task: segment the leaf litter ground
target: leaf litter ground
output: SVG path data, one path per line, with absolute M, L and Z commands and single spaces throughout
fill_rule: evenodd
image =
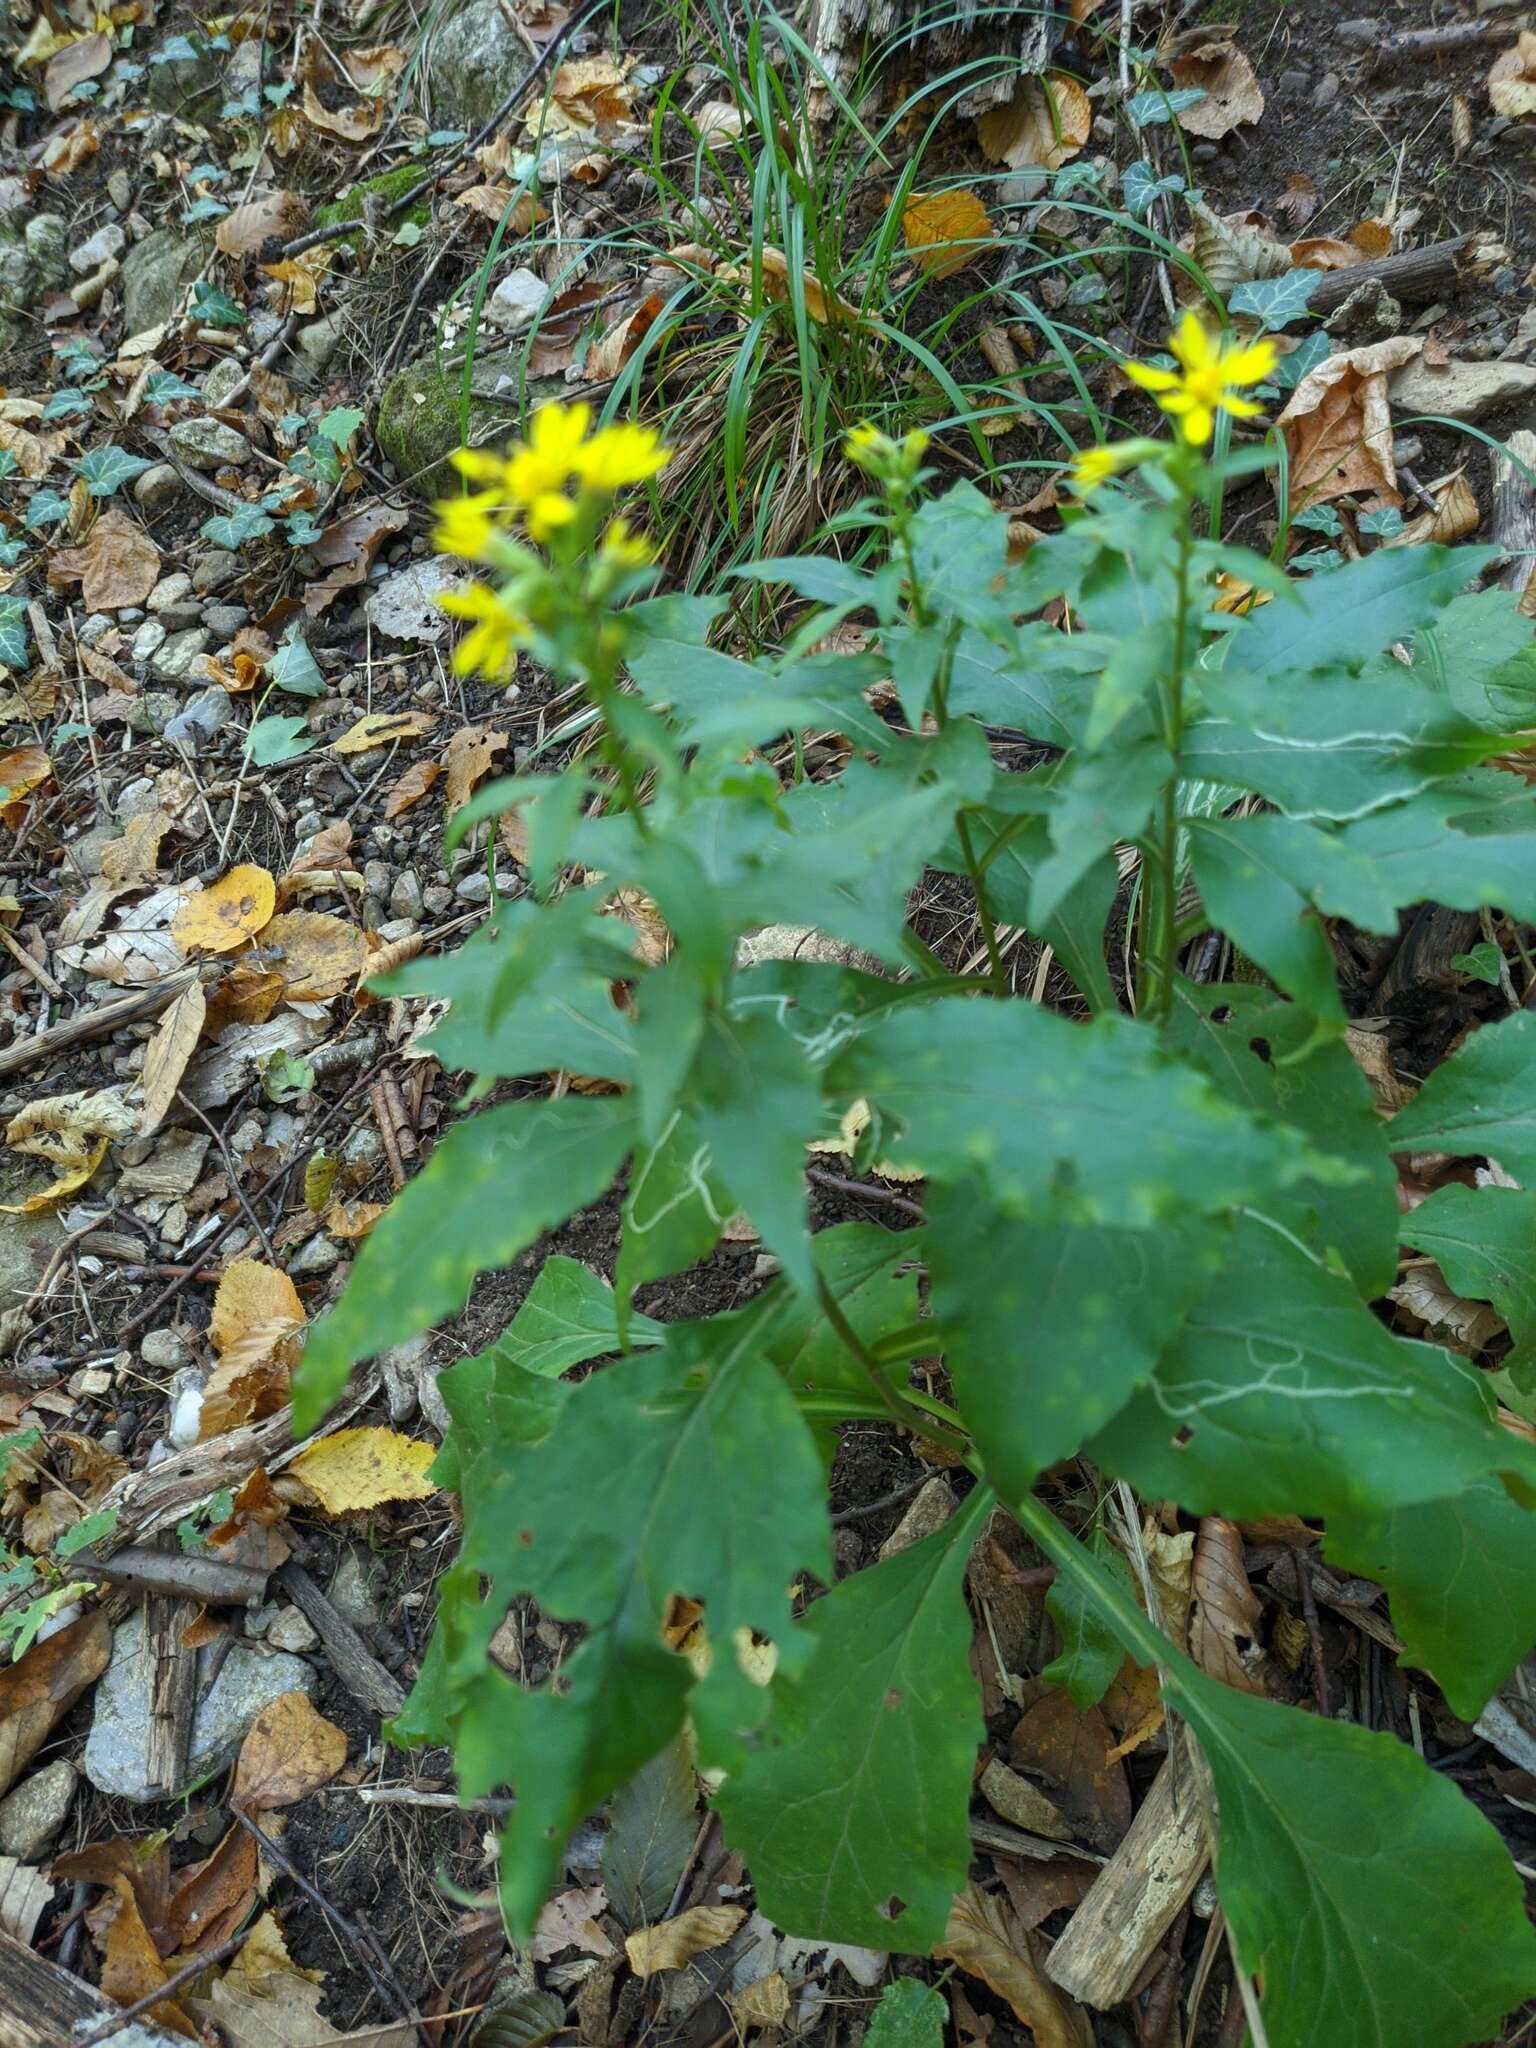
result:
M 431 319 L 486 246 L 472 201 L 452 223 L 370 223 L 362 259 L 266 282 L 249 252 L 199 287 L 195 234 L 232 223 L 247 177 L 207 93 L 250 91 L 249 39 L 199 55 L 199 24 L 175 11 L 136 31 L 135 53 L 175 83 L 148 131 L 121 118 L 136 89 L 93 95 L 84 33 L 16 73 L 51 115 L 4 114 L 8 216 L 62 215 L 71 253 L 102 231 L 99 262 L 29 271 L 42 312 L 16 331 L 1 415 L 13 536 L 46 537 L 0 600 L 0 634 L 23 635 L 5 744 L 13 1045 L 90 1002 L 162 984 L 192 945 L 238 966 L 183 1058 L 170 1031 L 160 1047 L 168 1114 L 146 1137 L 96 1132 L 73 1107 L 56 1110 L 82 1181 L 65 1199 L 8 1220 L 5 1421 L 41 1436 L 7 1471 L 7 1539 L 42 1554 L 135 1482 L 155 1441 L 197 1442 L 199 1415 L 184 1374 L 201 1360 L 218 1282 L 236 1256 L 289 1271 L 308 1319 L 340 1288 L 356 1219 L 388 1198 L 454 1115 L 454 1079 L 410 1055 L 411 1011 L 353 1004 L 358 946 L 449 948 L 483 917 L 487 892 L 470 857 L 441 865 L 443 808 L 559 726 L 548 683 L 526 667 L 511 698 L 450 678 L 421 593 L 435 574 L 415 511 L 386 464 L 378 335 L 399 336 L 390 369 L 429 344 Z M 1340 235 L 1394 205 L 1409 245 L 1482 230 L 1507 251 L 1482 274 L 1405 308 L 1347 307 L 1335 346 L 1427 332 L 1426 359 L 1525 365 L 1535 344 L 1519 135 L 1499 134 L 1482 86 L 1494 44 L 1361 72 L 1363 44 L 1322 0 L 1204 7 L 1197 26 L 1250 59 L 1266 101 L 1259 120 L 1193 143 L 1192 173 L 1219 216 L 1256 208 L 1294 235 Z M 1050 1639 L 1039 1559 L 993 1538 L 968 1573 L 994 1772 L 977 1811 L 978 1872 L 1003 1884 L 1011 1919 L 990 1892 L 950 1951 L 965 1967 L 946 1996 L 959 2039 L 1080 2038 L 1086 2010 L 1056 2011 L 1028 1957 L 1057 1933 L 1147 1790 L 1166 1737 L 1132 1684 L 1061 1726 L 1062 1697 L 1038 1678 Z M 271 1889 L 294 1963 L 327 1972 L 317 2009 L 341 2029 L 393 2020 L 392 1987 L 429 2014 L 475 2008 L 507 1974 L 497 1916 L 462 1899 L 487 1887 L 486 1816 L 361 1799 L 379 1776 L 436 1795 L 448 1782 L 442 1756 L 378 1757 L 378 1717 L 340 1676 L 334 1647 L 288 1624 L 348 1751 L 341 1782 L 306 1792 L 286 1816 L 282 1853 L 342 1917 L 340 1923 L 282 1874 Z M 1204 1562 L 1151 1520 L 1142 1536 L 1248 1678 L 1422 1740 L 1427 1755 L 1492 1815 L 1523 1862 L 1536 1861 L 1530 1764 L 1477 1737 L 1427 1682 L 1397 1669 L 1392 1629 L 1370 1584 L 1313 1555 L 1297 1527 L 1253 1525 Z M 685 1976 L 626 1973 L 621 1929 L 596 1903 L 550 1928 L 535 1987 L 592 2040 L 694 2039 L 786 2019 L 765 1983 L 823 1984 L 826 1960 L 778 1950 L 766 1925 L 733 1918 L 751 1878 L 706 1835 L 676 1904 L 719 1914 Z M 370 1657 L 408 1684 L 457 1531 L 446 1498 L 412 1499 L 410 1456 L 399 1488 L 334 1519 L 294 1480 L 268 1526 L 357 1622 Z M 375 168 L 386 136 L 426 146 L 388 159 L 421 173 L 447 145 L 414 113 L 393 130 L 350 51 L 319 68 L 279 8 L 255 87 L 282 186 L 318 206 Z M 1470 1021 L 1501 1014 L 1499 985 L 1455 966 L 1485 938 L 1474 921 L 1425 910 L 1384 950 L 1337 932 L 1356 1014 L 1387 1020 L 1385 1084 L 1426 1074 Z M 950 1513 L 965 1489 L 877 1424 L 850 1425 L 838 1449 L 833 1494 L 838 1575 Z M 178 329 L 174 294 L 150 356 L 187 387 L 118 429 L 70 337 L 107 360 L 132 335 L 127 254 L 154 230 L 171 237 L 197 317 Z M 227 1839 L 230 1794 L 219 1776 L 178 1802 L 130 1806 L 82 1784 L 53 1854 L 165 1825 L 177 1876 Z M 434 1365 L 480 1349 L 507 1325 L 548 1253 L 611 1276 L 618 1212 L 603 1202 L 495 1278 L 432 1341 Z M 132 1086 L 164 1013 L 148 1009 L 116 1030 L 6 1071 L 5 1111 Z M 1443 426 L 1405 425 L 1395 461 L 1406 517 L 1447 504 L 1458 465 L 1487 515 L 1486 458 Z M 761 1246 L 747 1237 L 640 1300 L 663 1322 L 744 1303 L 762 1281 Z M 206 389 L 242 314 L 239 363 L 335 305 L 335 354 L 280 390 L 259 367 L 236 399 Z M 256 1314 L 238 1329 L 235 1386 L 251 1427 L 280 1404 L 291 1323 Z M 814 1170 L 817 1222 L 899 1223 L 906 1194 L 830 1158 Z M 957 967 L 980 945 L 958 889 L 931 876 L 913 909 L 916 928 Z M 42 1948 L 92 1975 L 106 1915 L 83 1927 L 64 1888 L 33 1913 Z M 432 1410 L 406 1365 L 347 1425 L 431 1438 Z M 96 1643 L 29 1761 L 74 1756 L 92 1717 Z M 503 1652 L 530 1681 L 559 1666 L 569 1634 L 524 1604 Z M 628 8 L 629 49 L 664 66 L 677 59 L 674 27 Z M 590 1831 L 572 1849 L 569 1899 L 616 1881 Z M 853 1956 L 829 1980 L 862 2020 L 880 1982 Z M 634 189 L 601 168 L 590 231 L 623 216 Z M 297 945 L 260 945 L 274 910 L 329 919 Z M 1054 1862 L 1021 1859 L 997 1846 L 1011 1826 L 1065 1842 Z M 1474 414 L 1496 441 L 1530 416 L 1514 390 Z M 779 1965 L 740 1991 L 720 1972 L 754 1942 Z M 1201 1922 L 1184 1919 L 1163 1955 L 1163 1984 L 1198 1952 Z M 1128 300 L 1138 340 L 1161 322 L 1144 263 Z M 1374 24 L 1384 36 L 1439 24 L 1443 9 L 1414 4 Z M 7 1152 L 5 1200 L 23 1204 L 44 1179 Z M 235 1559 L 267 1559 L 252 1515 L 223 1547 Z M 1017 986 L 1051 979 L 1028 941 L 1010 955 Z M 203 392 L 225 408 L 229 441 L 195 431 Z M 812 2038 L 845 2039 L 844 2003 L 809 2017 Z M 301 486 L 264 511 L 259 486 L 279 466 Z M 534 49 L 558 10 L 520 7 Z M 985 173 L 967 136 L 946 168 Z M 240 420 L 267 437 L 254 475 Z M 291 528 L 266 555 L 258 518 Z M 88 546 L 66 551 L 105 499 Z M 515 891 L 518 847 L 496 856 Z M 933 291 L 962 293 L 937 261 Z M 1038 453 L 1015 429 L 1002 453 Z M 1072 241 L 1072 218 L 1035 226 Z

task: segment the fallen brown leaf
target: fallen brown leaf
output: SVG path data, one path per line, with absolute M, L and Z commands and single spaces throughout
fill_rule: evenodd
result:
M 93 1090 L 38 1099 L 16 1114 L 6 1126 L 6 1141 L 15 1150 L 46 1161 L 58 1176 L 53 1183 L 16 1204 L 0 1204 L 0 1212 L 31 1213 L 50 1206 L 85 1184 L 100 1166 L 111 1139 L 129 1136 L 138 1120 L 115 1089 Z
M 169 1974 L 146 1926 L 130 1878 L 119 1874 L 112 1881 L 120 1903 L 107 1933 L 100 1977 L 100 1990 L 120 2005 L 134 2005 L 164 1985 Z M 163 2001 L 150 2007 L 147 2016 L 155 2025 L 195 2040 L 198 2031 L 174 2001 Z
M 1010 1734 L 1010 1756 L 1015 1766 L 1045 1775 L 1054 1800 L 1083 1840 L 1107 1852 L 1118 1846 L 1132 1818 L 1129 1788 L 1122 1764 L 1108 1760 L 1113 1741 L 1110 1724 L 1099 1706 L 1078 1710 L 1064 1692 L 1051 1691 L 1030 1706 Z
M 28 745 L 0 751 L 0 807 L 9 806 L 52 777 L 54 771 L 51 759 L 41 747 Z
M 295 1803 L 331 1781 L 346 1762 L 347 1740 L 342 1730 L 316 1711 L 305 1693 L 296 1690 L 279 1696 L 261 1711 L 241 1745 L 230 1796 L 232 1805 L 251 1813 L 272 1811 Z
M 644 1978 L 664 1970 L 677 1969 L 697 1955 L 722 1944 L 734 1934 L 747 1918 L 745 1910 L 736 1906 L 718 1907 L 698 1906 L 689 1909 L 671 1919 L 636 1931 L 626 1937 L 625 1947 L 630 1966 L 638 1977 Z
M 1388 373 L 1415 359 L 1423 344 L 1418 337 L 1402 336 L 1330 357 L 1302 378 L 1276 422 L 1290 452 L 1290 504 L 1293 509 L 1356 493 L 1379 493 L 1390 504 L 1400 503 L 1392 450 L 1392 428 L 1387 386 Z
M 114 508 L 102 513 L 83 546 L 59 551 L 49 561 L 48 581 L 55 588 L 79 580 L 81 597 L 88 610 L 98 612 L 142 605 L 160 577 L 161 552 L 149 535 L 124 512 Z
M 992 221 L 985 205 L 975 191 L 962 187 L 921 195 L 913 194 L 903 207 L 901 224 L 905 243 L 914 263 L 928 275 L 939 279 L 954 274 L 978 258 L 993 241 Z
M 139 1136 L 148 1136 L 157 1128 L 169 1110 L 187 1066 L 199 1042 L 207 1012 L 207 998 L 199 981 L 193 981 L 170 1005 L 145 1048 L 143 1070 L 144 1099 L 139 1122 Z
M 177 1955 L 208 1951 L 229 1936 L 241 1924 L 257 1900 L 259 1875 L 256 1844 L 249 1832 L 237 1824 L 231 1827 L 209 1857 L 178 1870 L 164 1919 L 157 1931 L 163 1952 Z M 183 1636 L 184 1647 L 194 1648 Z
M 1487 84 L 1490 101 L 1495 113 L 1512 120 L 1524 119 L 1536 113 L 1536 33 L 1526 29 L 1519 34 L 1516 45 L 1496 59 L 1488 75 Z
M 1259 1673 L 1263 1660 L 1258 1634 L 1262 1608 L 1244 1569 L 1242 1532 L 1232 1523 L 1209 1514 L 1201 1522 L 1192 1565 L 1189 1653 L 1207 1674 L 1238 1690 L 1262 1696 L 1266 1690 Z
M 424 797 L 443 773 L 438 762 L 427 760 L 412 763 L 391 787 L 382 806 L 383 816 L 389 821 L 401 815 Z
M 1007 104 L 987 109 L 977 117 L 977 139 L 986 156 L 1015 170 L 1027 166 L 1054 170 L 1079 153 L 1088 141 L 1092 125 L 1092 107 L 1082 87 L 1064 74 L 1052 73 L 1043 78 L 1023 81 Z
M 112 1631 L 105 1615 L 97 1609 L 41 1642 L 35 1642 L 16 1663 L 0 1666 L 0 1795 L 9 1790 L 58 1722 L 88 1685 L 103 1673 L 111 1653 Z
M 1230 43 L 1212 42 L 1186 52 L 1173 61 L 1171 68 L 1174 84 L 1179 90 L 1203 89 L 1208 97 L 1181 110 L 1178 121 L 1184 130 L 1207 139 L 1219 140 L 1238 126 L 1258 121 L 1266 104 L 1250 61 Z
M 944 1937 L 932 1952 L 937 1960 L 951 1960 L 987 1985 L 1031 2031 L 1038 2048 L 1091 2048 L 1094 2037 L 1085 2012 L 1044 1976 L 1036 1935 L 1013 1920 L 1006 1903 L 971 1884 L 953 1900 Z
M 437 723 L 436 714 L 419 710 L 408 710 L 394 713 L 373 712 L 362 715 L 342 736 L 332 743 L 329 750 L 343 756 L 360 755 L 404 740 L 424 737 Z
M 508 734 L 481 727 L 464 727 L 451 737 L 442 756 L 442 766 L 446 776 L 446 806 L 449 817 L 464 804 L 487 773 L 496 754 L 504 750 L 508 742 Z
M 379 130 L 385 112 L 381 101 L 362 101 L 349 108 L 328 109 L 318 95 L 312 82 L 305 82 L 302 99 L 303 116 L 316 130 L 349 143 L 358 144 L 368 140 Z
M 126 824 L 122 836 L 109 842 L 102 850 L 100 858 L 102 878 L 116 889 L 126 889 L 158 880 L 158 856 L 160 844 L 174 822 L 163 809 L 139 815 Z
M 216 247 L 226 255 L 243 257 L 258 253 L 270 238 L 285 243 L 300 234 L 309 222 L 308 202 L 294 191 L 278 188 L 261 197 L 236 206 L 218 222 L 215 232 Z
M 113 54 L 112 36 L 99 30 L 71 42 L 48 60 L 44 75 L 44 97 L 50 113 L 56 113 L 64 106 L 76 86 L 99 76 L 109 68 Z
M 9 1856 L 0 1855 L 0 1931 L 26 1946 L 31 1946 L 39 1919 L 53 1896 L 54 1886 L 40 1871 Z

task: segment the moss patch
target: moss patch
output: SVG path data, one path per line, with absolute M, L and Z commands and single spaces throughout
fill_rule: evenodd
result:
M 450 486 L 453 474 L 443 459 L 461 445 L 459 372 L 443 373 L 430 356 L 410 365 L 394 377 L 380 399 L 376 428 L 379 445 L 410 488 L 426 498 L 440 493 Z M 471 396 L 467 437 L 472 446 L 499 437 L 510 438 L 518 428 L 518 410 L 515 404 Z
M 390 170 L 358 183 L 341 196 L 317 208 L 314 214 L 314 226 L 329 227 L 347 221 L 362 221 L 366 197 L 377 195 L 381 205 L 386 208 L 415 186 L 427 172 L 423 164 L 411 164 Z M 392 231 L 406 220 L 425 227 L 430 218 L 430 202 L 425 198 L 389 224 Z M 362 243 L 361 231 L 337 239 L 344 245 L 356 248 Z

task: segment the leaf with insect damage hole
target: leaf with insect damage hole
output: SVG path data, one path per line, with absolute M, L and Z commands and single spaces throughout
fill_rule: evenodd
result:
M 729 1775 L 717 1798 L 729 1839 L 748 1858 L 766 1916 L 802 1935 L 898 1952 L 925 1953 L 943 1933 L 951 1897 L 964 1883 L 970 1855 L 967 1808 L 976 1751 L 984 1733 L 977 1683 L 966 1663 L 971 1630 L 962 1591 L 969 1551 L 992 1503 L 990 1489 L 978 1486 L 943 1530 L 844 1580 L 811 1607 L 798 1632 L 818 1646 L 803 1675 L 776 1678 L 768 1720 L 742 1769 Z

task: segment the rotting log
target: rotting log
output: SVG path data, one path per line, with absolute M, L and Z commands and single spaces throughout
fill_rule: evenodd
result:
M 1491 455 L 1492 503 L 1490 526 L 1492 540 L 1505 558 L 1496 578 L 1501 587 L 1522 594 L 1520 610 L 1536 617 L 1536 485 L 1531 480 L 1536 474 L 1536 433 L 1521 428 L 1510 435 L 1503 450 Z

